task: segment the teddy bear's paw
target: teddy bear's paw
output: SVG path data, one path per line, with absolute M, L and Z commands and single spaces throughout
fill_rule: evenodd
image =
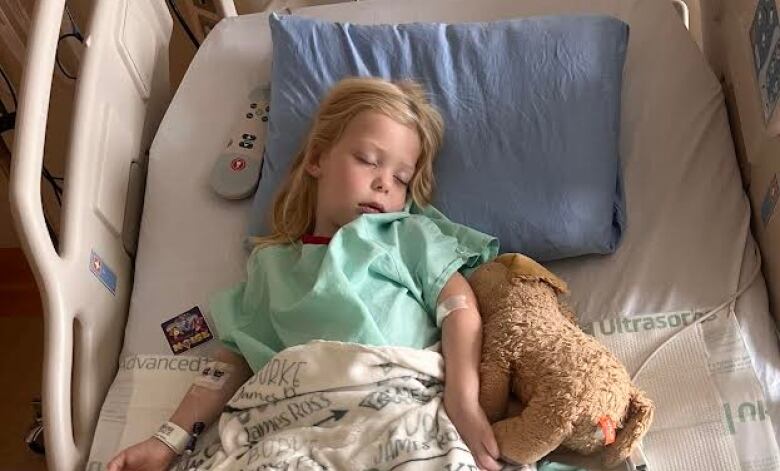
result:
M 626 446 L 620 447 L 613 447 L 607 447 L 604 452 L 602 461 L 605 467 L 609 469 L 615 468 L 624 463 L 631 453 L 631 448 Z
M 500 450 L 502 459 L 508 463 L 517 466 L 534 463 L 537 462 L 524 447 L 522 443 L 518 439 L 520 434 L 514 433 L 509 420 L 503 420 L 492 425 L 493 432 Z
M 545 436 L 544 430 L 539 433 L 528 433 L 529 429 L 522 426 L 517 417 L 496 422 L 492 427 L 503 459 L 514 464 L 533 464 L 548 454 L 557 447 L 560 442 L 555 436 Z

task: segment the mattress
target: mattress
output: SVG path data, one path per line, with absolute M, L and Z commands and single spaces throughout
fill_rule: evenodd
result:
M 620 146 L 627 204 L 627 228 L 617 252 L 607 256 L 585 256 L 553 262 L 548 266 L 568 282 L 572 292 L 570 300 L 583 324 L 612 317 L 715 307 L 742 286 L 759 261 L 749 227 L 750 208 L 740 180 L 720 85 L 670 3 L 662 0 L 597 0 L 583 3 L 573 0 L 501 0 L 385 1 L 377 0 L 302 9 L 292 13 L 335 20 L 369 23 L 421 21 L 485 21 L 514 16 L 595 12 L 615 15 L 630 24 L 630 38 L 624 73 Z M 271 46 L 266 14 L 232 17 L 219 23 L 199 49 L 160 126 L 149 155 L 149 169 L 130 309 L 121 356 L 172 353 L 161 327 L 163 322 L 198 305 L 208 318 L 208 298 L 245 277 L 246 252 L 244 246 L 250 200 L 228 201 L 215 196 L 208 183 L 212 166 L 247 107 L 252 90 L 269 82 Z M 780 417 L 780 354 L 763 278 L 759 275 L 736 303 L 735 310 L 753 365 L 763 388 L 770 416 Z M 186 352 L 190 355 L 207 355 L 218 343 L 212 340 Z

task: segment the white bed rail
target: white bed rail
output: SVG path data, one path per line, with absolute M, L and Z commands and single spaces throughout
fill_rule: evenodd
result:
M 21 86 L 11 172 L 10 191 L 12 210 L 22 247 L 34 273 L 41 294 L 44 316 L 43 412 L 48 470 L 84 469 L 100 407 L 116 370 L 132 285 L 132 260 L 123 237 L 137 220 L 126 208 L 130 172 L 146 165 L 144 157 L 171 97 L 168 75 L 168 48 L 173 23 L 163 0 L 96 0 L 77 84 L 66 175 L 59 251 L 51 243 L 44 220 L 39 188 L 50 93 L 57 42 L 65 0 L 37 0 Z M 105 285 L 90 269 L 107 275 L 106 267 L 115 275 L 115 291 L 107 288 L 112 285 L 109 275 Z M 92 253 L 100 257 L 99 271 Z

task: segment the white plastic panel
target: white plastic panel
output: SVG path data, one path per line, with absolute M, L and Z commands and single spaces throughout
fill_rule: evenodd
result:
M 155 61 L 163 44 L 167 44 L 163 27 L 154 15 L 153 3 L 148 2 L 121 1 L 120 27 L 115 38 L 121 61 L 115 65 L 123 65 L 124 69 L 116 68 L 112 83 L 122 83 L 123 89 L 129 80 L 136 88 L 138 93 L 118 94 L 104 97 L 113 105 L 103 104 L 98 123 L 101 129 L 99 153 L 105 157 L 101 162 L 97 200 L 97 212 L 116 236 L 121 235 L 124 218 L 130 162 L 139 157 L 145 110 L 144 101 L 148 100 L 151 92 Z M 137 122 L 130 126 L 123 126 L 129 119 Z
M 121 33 L 118 37 L 118 46 L 123 58 L 129 66 L 131 75 L 138 84 L 144 99 L 149 97 L 152 84 L 152 76 L 157 53 L 162 43 L 167 43 L 165 27 L 154 15 L 153 4 L 146 2 L 139 2 L 124 2 L 125 7 L 124 16 L 121 29 Z
M 98 114 L 100 118 L 99 124 L 100 134 L 99 154 L 104 156 L 100 163 L 99 185 L 97 199 L 97 212 L 116 236 L 121 234 L 127 190 L 129 170 L 131 161 L 137 156 L 140 144 L 140 133 L 127 128 L 122 128 L 118 126 L 120 120 L 115 109 L 104 105 Z

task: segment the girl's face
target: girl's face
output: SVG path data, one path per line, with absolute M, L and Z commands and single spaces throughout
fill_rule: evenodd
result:
M 421 150 L 419 136 L 414 128 L 401 124 L 381 113 L 370 111 L 365 111 L 356 115 L 347 125 L 341 137 L 327 150 L 318 156 L 313 156 L 306 168 L 307 172 L 318 180 L 315 235 L 332 236 L 337 230 L 362 214 L 401 211 L 405 204 L 409 184 L 414 174 L 418 157 Z

